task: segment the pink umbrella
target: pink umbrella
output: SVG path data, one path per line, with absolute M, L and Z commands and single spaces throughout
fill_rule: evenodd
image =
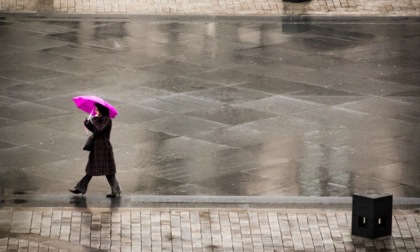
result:
M 96 96 L 77 96 L 72 99 L 78 108 L 87 113 L 91 114 L 92 112 L 95 108 L 95 103 L 98 103 L 108 108 L 110 113 L 110 118 L 115 118 L 115 117 L 118 113 L 117 109 L 107 102 L 101 98 Z

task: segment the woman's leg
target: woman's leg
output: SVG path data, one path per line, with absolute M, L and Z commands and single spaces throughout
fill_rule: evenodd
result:
M 89 183 L 92 177 L 91 175 L 86 174 L 79 182 L 75 187 L 75 189 L 79 191 L 80 193 L 85 194 L 87 190 L 88 186 Z
M 111 175 L 106 175 L 107 180 L 111 187 L 112 193 L 110 194 L 115 196 L 121 194 L 121 188 L 116 178 L 115 174 Z

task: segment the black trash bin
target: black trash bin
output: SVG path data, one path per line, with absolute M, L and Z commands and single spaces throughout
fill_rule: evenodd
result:
M 392 219 L 393 195 L 353 195 L 352 212 L 352 235 L 358 236 L 371 239 L 374 239 L 386 236 L 390 236 L 392 233 Z

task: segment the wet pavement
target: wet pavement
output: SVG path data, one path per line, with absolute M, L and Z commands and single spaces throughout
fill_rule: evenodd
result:
M 122 16 L 74 16 L 1 14 L 0 22 L 0 251 L 385 251 L 419 251 L 420 172 L 417 166 L 419 160 L 420 80 L 420 19 L 416 17 L 308 17 Z M 103 196 L 110 191 L 105 178 L 94 178 L 85 197 L 71 195 L 67 190 L 83 176 L 88 154 L 81 149 L 87 137 L 82 124 L 85 115 L 74 107 L 71 97 L 90 93 L 104 97 L 118 108 L 120 113 L 115 120 L 111 141 L 114 147 L 119 179 L 124 191 L 120 198 L 108 199 Z M 392 235 L 381 239 L 371 240 L 351 235 L 351 197 L 352 193 L 369 194 L 390 194 L 394 195 Z
M 63 196 L 83 176 L 88 153 L 82 150 L 86 135 L 82 122 L 86 115 L 74 107 L 71 97 L 88 94 L 101 96 L 116 106 L 120 113 L 115 119 L 111 140 L 114 148 L 119 180 L 126 195 L 299 196 L 329 196 L 348 197 L 355 193 L 391 194 L 397 197 L 420 197 L 420 172 L 418 168 L 420 145 L 420 69 L 420 18 L 337 18 L 331 17 L 271 18 L 161 17 L 157 16 L 119 17 L 54 17 L 19 15 L 4 15 L 0 20 L 0 182 L 2 203 L 39 195 Z M 109 191 L 105 178 L 93 178 L 87 196 L 100 197 Z

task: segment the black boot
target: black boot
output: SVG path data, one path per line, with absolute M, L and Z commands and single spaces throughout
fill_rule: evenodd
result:
M 69 189 L 69 191 L 75 194 L 83 194 L 81 195 L 85 194 L 80 191 L 76 189 Z

